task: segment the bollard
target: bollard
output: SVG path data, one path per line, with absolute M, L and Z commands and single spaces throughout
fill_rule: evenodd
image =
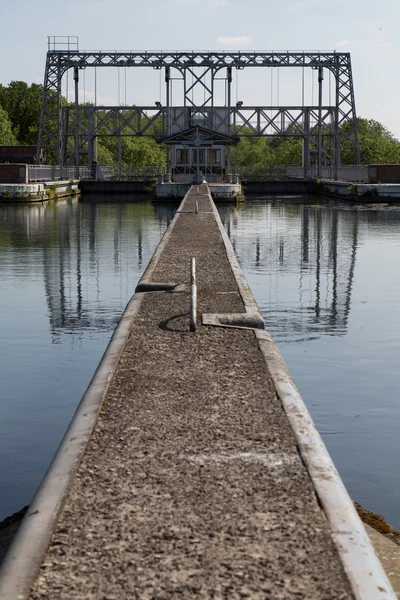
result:
M 198 201 L 196 198 L 195 205 L 195 213 L 198 214 Z
M 199 187 L 195 188 L 197 189 L 197 195 L 199 195 Z
M 197 296 L 196 275 L 195 262 L 195 258 L 191 258 L 190 275 L 190 331 L 194 332 L 196 329 L 197 301 Z

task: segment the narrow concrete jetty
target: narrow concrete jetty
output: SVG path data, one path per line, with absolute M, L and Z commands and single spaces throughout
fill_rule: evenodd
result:
M 0 577 L 1 600 L 42 599 L 220 599 L 392 599 L 396 598 L 349 498 L 271 337 L 263 329 L 263 322 L 219 218 L 207 185 L 192 186 L 145 272 L 53 462 L 25 518 L 20 531 L 4 563 Z M 195 257 L 198 301 L 196 331 L 190 331 L 190 262 Z

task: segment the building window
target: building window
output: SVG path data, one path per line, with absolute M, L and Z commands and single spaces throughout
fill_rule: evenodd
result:
M 212 149 L 208 150 L 208 164 L 211 165 L 220 165 L 221 163 L 221 150 L 215 149 Z
M 196 165 L 197 163 L 197 152 L 199 152 L 199 163 L 202 165 L 206 164 L 205 161 L 205 150 L 203 149 L 199 149 L 201 150 L 193 150 L 193 157 L 192 164 Z
M 177 149 L 176 152 L 176 163 L 179 164 L 188 164 L 189 162 L 189 150 L 187 149 Z

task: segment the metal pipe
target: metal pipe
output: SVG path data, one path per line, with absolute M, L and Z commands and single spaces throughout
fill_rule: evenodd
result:
M 89 169 L 93 172 L 93 135 L 94 109 L 90 108 L 88 112 L 88 129 L 87 134 L 88 156 L 88 163 Z
M 195 258 L 191 258 L 190 275 L 190 331 L 194 332 L 196 329 L 197 303 L 197 296 L 196 275 L 196 271 Z
M 305 134 L 303 140 L 303 160 L 304 174 L 304 178 L 308 178 L 310 173 L 310 112 L 307 107 L 304 111 L 304 130 Z
M 79 178 L 79 118 L 78 114 L 79 106 L 79 92 L 78 88 L 79 80 L 79 70 L 78 66 L 74 66 L 74 71 L 75 93 L 75 175 L 78 180 Z
M 323 76 L 323 67 L 319 66 L 318 71 L 319 96 L 318 111 L 318 163 L 317 174 L 318 178 L 321 178 L 322 166 L 322 96 L 323 88 L 322 90 Z
M 200 158 L 199 151 L 200 153 L 200 148 L 201 147 L 197 146 L 195 151 L 196 153 L 196 183 L 202 183 L 201 179 L 200 178 Z M 197 132 L 197 136 L 199 136 L 198 132 L 198 128 L 196 127 Z
M 339 66 L 337 66 L 335 70 L 336 87 L 335 94 L 335 118 L 334 127 L 335 131 L 334 135 L 335 143 L 335 180 L 339 179 L 338 178 L 338 169 L 341 165 L 340 147 L 339 130 L 339 120 L 340 92 L 340 81 Z
M 118 137 L 117 152 L 118 172 L 118 177 L 121 182 L 122 178 L 122 139 L 120 135 Z
M 97 135 L 94 136 L 93 155 L 93 159 L 97 164 L 98 148 L 98 142 Z M 97 106 L 97 69 L 95 66 L 95 106 Z M 94 132 L 97 132 L 97 114 L 98 113 L 94 112 Z
M 171 123 L 170 106 L 171 102 L 170 93 L 170 88 L 171 84 L 170 79 L 170 67 L 166 65 L 165 70 L 166 96 L 166 126 L 167 136 L 171 135 Z M 167 180 L 171 181 L 172 177 L 171 176 L 172 170 L 171 166 L 171 162 L 170 147 L 167 145 L 166 156 Z
M 57 155 L 57 164 L 60 165 L 64 162 L 63 143 L 63 135 L 62 137 L 63 130 L 62 107 L 62 77 L 60 68 L 60 64 L 58 67 L 57 99 L 58 109 L 58 132 Z M 40 148 L 38 148 L 38 152 L 40 152 Z

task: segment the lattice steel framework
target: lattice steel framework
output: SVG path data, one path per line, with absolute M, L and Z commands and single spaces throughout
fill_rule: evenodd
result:
M 301 137 L 304 141 L 304 170 L 310 165 L 310 153 L 316 153 L 320 164 L 324 157 L 332 164 L 340 167 L 340 148 L 345 142 L 355 148 L 356 162 L 360 163 L 354 91 L 350 54 L 332 52 L 98 52 L 51 49 L 47 54 L 42 107 L 38 143 L 38 148 L 45 147 L 56 152 L 58 163 L 62 164 L 68 156 L 84 150 L 91 154 L 91 142 L 98 135 L 147 135 L 158 138 L 175 133 L 178 126 L 183 130 L 189 127 L 191 115 L 197 110 L 202 110 L 206 118 L 205 126 L 239 136 L 253 136 L 274 135 Z M 83 107 L 78 105 L 77 90 L 80 69 L 91 67 L 145 67 L 165 70 L 166 94 L 166 106 L 155 109 L 151 107 Z M 319 106 L 261 107 L 231 106 L 232 69 L 257 68 L 295 67 L 317 69 L 319 77 Z M 62 107 L 61 85 L 63 76 L 70 69 L 74 70 L 76 98 L 74 107 Z M 322 106 L 322 82 L 324 69 L 330 70 L 335 79 L 335 106 Z M 183 107 L 171 107 L 171 72 L 173 68 L 183 82 Z M 214 107 L 214 84 L 225 68 L 226 107 Z M 194 91 L 203 91 L 201 101 L 196 103 Z

